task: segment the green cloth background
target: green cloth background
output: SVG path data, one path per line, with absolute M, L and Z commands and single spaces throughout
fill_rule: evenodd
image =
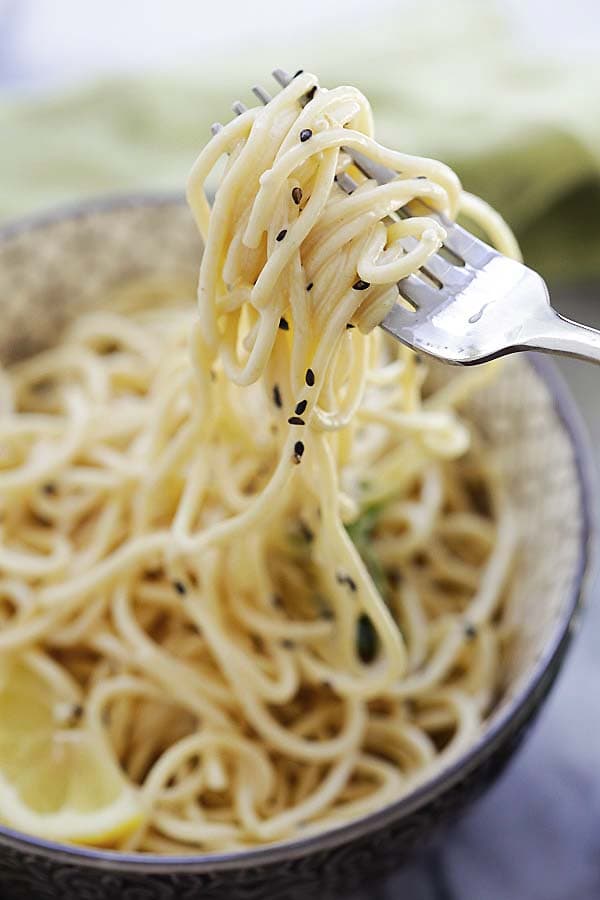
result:
M 589 59 L 540 57 L 535 48 L 518 45 L 506 21 L 483 0 L 460 3 L 424 2 L 393 16 L 381 16 L 372 23 L 348 22 L 325 39 L 303 34 L 271 47 L 266 43 L 225 58 L 215 54 L 210 68 L 200 65 L 192 71 L 113 80 L 85 86 L 65 95 L 21 100 L 6 98 L 0 102 L 0 220 L 89 195 L 144 189 L 183 189 L 187 173 L 212 121 L 228 119 L 233 98 L 248 99 L 251 83 L 266 82 L 271 65 L 285 64 L 317 71 L 325 85 L 351 81 L 366 91 L 374 107 L 378 139 L 406 151 L 439 157 L 455 167 L 466 188 L 485 197 L 505 215 L 522 243 L 527 261 L 551 278 L 590 278 L 600 275 L 600 64 Z

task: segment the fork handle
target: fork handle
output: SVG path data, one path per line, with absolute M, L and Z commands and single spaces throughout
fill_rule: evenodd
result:
M 552 310 L 552 315 L 539 324 L 534 330 L 534 336 L 527 340 L 526 344 L 529 349 L 569 356 L 600 364 L 600 330 L 574 322 L 564 317 Z

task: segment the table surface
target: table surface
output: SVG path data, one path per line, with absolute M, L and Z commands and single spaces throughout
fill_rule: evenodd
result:
M 391 879 L 369 888 L 370 900 L 567 900 L 600 898 L 600 655 L 596 649 L 600 626 L 600 606 L 591 602 L 582 628 L 557 685 L 532 734 L 504 777 L 465 818 L 453 825 L 441 843 Z M 263 20 L 275 12 L 277 0 L 257 0 L 252 4 L 236 0 L 202 9 L 203 29 L 197 32 L 185 25 L 197 0 L 173 0 L 167 5 L 155 0 L 107 0 L 82 4 L 77 0 L 0 0 L 0 90 L 30 91 L 72 82 L 107 71 L 140 69 L 187 62 L 226 35 L 234 12 L 238 37 L 250 37 L 258 19 Z M 542 15 L 547 0 L 509 0 L 508 5 L 519 14 L 522 41 L 532 34 L 554 52 L 583 52 L 599 43 L 600 23 L 596 0 L 575 0 L 552 9 L 552 16 Z M 595 448 L 600 447 L 600 369 L 570 360 L 559 362 L 587 421 Z M 600 286 L 571 288 L 556 286 L 552 292 L 557 307 L 565 314 L 600 327 Z M 285 13 L 307 23 L 324 7 L 321 0 L 308 0 Z M 132 29 L 150 21 L 155 24 L 131 43 Z M 344 9 L 361 7 L 362 0 L 344 0 Z M 329 3 L 326 15 L 333 15 L 342 2 Z M 176 6 L 179 16 L 167 14 Z

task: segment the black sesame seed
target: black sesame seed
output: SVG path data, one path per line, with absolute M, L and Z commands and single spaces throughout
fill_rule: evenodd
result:
M 278 385 L 274 385 L 273 390 L 273 400 L 275 404 L 278 408 L 282 408 L 282 401 L 280 389 Z
M 352 285 L 352 289 L 358 291 L 362 291 L 368 289 L 371 284 L 361 279 L 359 279 Z
M 187 589 L 184 583 L 179 580 L 173 581 L 173 587 L 179 595 L 184 595 L 187 593 Z
M 306 400 L 302 400 L 296 405 L 295 410 L 295 414 L 300 415 L 302 415 L 305 411 L 307 406 L 307 402 Z
M 309 292 L 312 290 L 313 286 L 313 282 L 310 282 L 306 287 L 306 291 Z
M 322 680 L 321 684 L 323 688 L 331 690 L 332 688 L 332 682 L 327 679 L 323 679 L 325 680 Z
M 317 86 L 315 85 L 305 94 L 307 102 L 310 102 L 313 98 L 317 90 Z
M 469 640 L 474 639 L 477 635 L 477 629 L 475 625 L 471 623 L 465 623 L 464 630 L 465 637 Z
M 283 606 L 283 602 L 282 597 L 276 594 L 272 596 L 271 601 L 272 605 L 276 608 L 282 608 Z
M 326 621 L 333 621 L 335 617 L 333 611 L 328 608 L 324 608 L 320 614 L 320 618 Z
M 308 129 L 303 129 L 300 133 L 300 140 L 301 142 L 305 142 L 311 138 L 313 134 L 312 130 L 307 128 Z
M 303 74 L 304 70 L 302 69 L 300 69 L 296 71 L 297 72 L 293 75 L 293 79 L 299 76 L 299 75 Z
M 293 416 L 289 418 L 288 419 L 288 423 L 291 425 L 305 425 L 305 421 L 301 418 L 297 416 Z
M 290 330 L 289 329 L 289 325 L 287 321 L 284 317 L 281 317 L 279 323 L 279 329 L 286 331 Z
M 281 641 L 281 645 L 284 649 L 291 650 L 295 648 L 295 642 L 289 639 L 284 639 Z
M 305 446 L 304 448 L 304 443 L 301 441 L 297 441 L 294 446 L 294 451 L 295 455 L 299 458 L 301 458 L 304 452 Z
M 287 229 L 283 229 L 277 234 L 276 239 L 278 242 L 282 241 L 285 237 L 287 233 Z
M 301 189 L 298 185 L 292 189 L 292 198 L 295 204 L 299 205 L 302 199 L 303 194 Z
M 43 491 L 45 494 L 52 495 L 56 494 L 57 489 L 55 484 L 53 483 L 48 483 L 43 486 Z
M 349 330 L 355 328 L 354 324 L 350 323 L 347 323 L 346 325 L 346 329 Z
M 75 720 L 80 719 L 83 715 L 84 711 L 84 707 L 80 704 L 74 704 L 71 710 L 71 718 Z
M 345 573 L 339 572 L 336 575 L 336 581 L 340 584 L 347 585 L 352 592 L 356 592 L 357 586 L 353 578 L 349 575 Z
M 315 383 L 315 377 L 314 373 L 312 369 L 308 368 L 305 375 L 305 381 L 308 386 L 312 387 Z

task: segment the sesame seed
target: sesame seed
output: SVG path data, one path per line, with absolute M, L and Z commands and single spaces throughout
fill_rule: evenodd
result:
M 273 390 L 273 400 L 275 404 L 278 408 L 282 408 L 282 401 L 280 389 L 278 385 L 274 385 Z
M 306 291 L 309 292 L 312 290 L 313 286 L 313 282 L 310 282 L 306 287 Z
M 279 329 L 286 331 L 290 330 L 289 329 L 289 325 L 287 321 L 284 317 L 281 317 L 279 323 Z
M 336 580 L 339 584 L 343 584 L 347 585 L 352 592 L 356 592 L 357 586 L 353 578 L 349 575 L 345 573 L 339 572 L 336 575 Z
M 276 594 L 272 596 L 271 601 L 272 605 L 276 608 L 280 608 L 283 607 L 283 602 L 282 597 Z
M 301 441 L 297 441 L 294 446 L 294 451 L 295 455 L 299 458 L 301 458 L 304 452 L 305 446 L 304 448 L 304 443 Z
M 315 376 L 313 371 L 311 368 L 307 368 L 305 375 L 305 381 L 308 386 L 312 387 L 315 383 Z
M 465 637 L 469 640 L 474 639 L 477 635 L 477 630 L 476 626 L 472 623 L 468 622 L 469 623 L 465 623 L 464 630 Z
M 292 189 L 292 198 L 295 204 L 299 205 L 302 199 L 303 194 L 301 189 L 298 185 Z
M 350 323 L 347 323 L 346 325 L 346 329 L 349 330 L 354 328 L 355 327 L 354 324 Z
M 295 642 L 289 639 L 284 639 L 281 641 L 281 645 L 284 649 L 291 650 L 295 648 Z
M 84 710 L 83 706 L 80 704 L 74 704 L 71 710 L 71 718 L 77 720 L 83 716 Z
M 306 409 L 307 405 L 307 401 L 306 400 L 302 400 L 296 405 L 295 409 L 295 413 L 298 415 L 302 415 Z
M 298 69 L 293 76 L 293 79 L 297 77 L 302 74 L 303 74 L 304 70 L 302 69 Z
M 362 291 L 368 289 L 371 284 L 361 279 L 359 279 L 352 285 L 352 289 L 358 291 Z
M 179 595 L 184 595 L 187 593 L 187 589 L 184 583 L 179 580 L 173 581 L 173 587 Z
M 276 241 L 280 242 L 284 239 L 287 233 L 287 229 L 283 229 L 277 234 L 276 239 Z
M 298 416 L 293 416 L 289 418 L 288 419 L 288 423 L 291 425 L 297 425 L 301 426 L 305 425 L 305 421 L 301 418 Z
M 305 94 L 307 102 L 310 102 L 313 98 L 317 90 L 317 85 L 315 85 Z
M 303 129 L 300 133 L 300 140 L 301 142 L 305 142 L 311 138 L 313 134 L 312 130 L 307 128 L 308 129 Z
M 46 494 L 50 495 L 54 495 L 55 494 L 57 489 L 55 484 L 53 483 L 48 483 L 43 486 L 43 492 Z

